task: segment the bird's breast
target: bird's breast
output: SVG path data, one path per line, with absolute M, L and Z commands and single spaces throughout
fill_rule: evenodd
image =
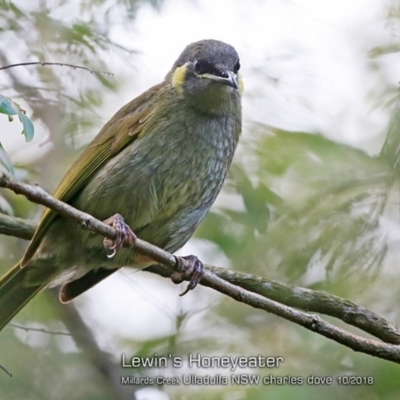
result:
M 121 214 L 134 231 L 144 234 L 144 239 L 165 247 L 164 242 L 177 230 L 185 231 L 182 236 L 170 250 L 181 247 L 188 239 L 211 206 L 220 190 L 232 159 L 237 142 L 237 124 L 233 118 L 227 117 L 212 118 L 204 116 L 186 115 L 182 117 L 179 113 L 174 115 L 165 115 L 151 122 L 142 135 L 109 161 L 90 181 L 78 199 L 79 207 L 103 220 L 116 213 Z M 152 240 L 155 236 L 159 240 Z

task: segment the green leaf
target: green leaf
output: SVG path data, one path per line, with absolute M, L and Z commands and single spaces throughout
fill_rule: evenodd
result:
M 21 111 L 18 114 L 18 116 L 23 125 L 23 128 L 22 133 L 25 137 L 26 142 L 30 142 L 33 139 L 34 135 L 34 128 L 33 124 L 29 118 Z
M 392 111 L 388 126 L 387 131 L 386 139 L 381 151 L 380 156 L 387 161 L 390 165 L 396 169 L 400 168 L 399 167 L 400 161 L 400 156 L 399 152 L 400 146 L 400 96 L 397 95 L 395 104 Z
M 19 114 L 20 110 L 19 106 L 10 99 L 10 98 L 0 94 L 0 113 L 2 113 L 11 116 L 9 115 L 14 115 Z
M 14 168 L 11 160 L 9 156 L 0 143 L 0 164 L 6 168 L 7 172 L 8 172 L 13 175 L 14 175 Z
M 13 208 L 9 202 L 3 197 L 0 196 L 0 212 L 7 215 L 14 216 L 14 212 Z
M 34 128 L 33 124 L 29 118 L 25 115 L 25 111 L 16 103 L 8 97 L 0 94 L 0 113 L 8 115 L 9 121 L 13 121 L 12 115 L 18 115 L 19 119 L 23 126 L 22 134 L 25 136 L 25 141 L 29 142 L 33 139 L 34 135 Z

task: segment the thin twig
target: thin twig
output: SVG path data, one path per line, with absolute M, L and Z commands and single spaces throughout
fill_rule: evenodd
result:
M 1 369 L 10 377 L 12 377 L 12 373 L 9 372 L 4 366 L 0 364 L 0 369 Z
M 49 331 L 45 329 L 41 328 L 37 328 L 27 327 L 12 323 L 9 323 L 8 325 L 16 328 L 19 329 L 23 330 L 27 332 L 31 331 L 43 333 L 54 336 L 62 335 L 67 336 L 72 336 L 71 334 L 67 332 L 57 331 Z
M 100 74 L 111 76 L 115 75 L 114 74 L 110 72 L 106 71 L 101 71 L 93 70 L 87 67 L 71 64 L 67 63 L 53 62 L 23 62 L 25 63 L 20 63 L 5 65 L 7 66 L 0 67 L 0 70 L 4 70 L 16 67 L 23 66 L 35 65 L 48 66 L 66 66 L 75 69 L 81 69 L 87 71 L 91 73 Z

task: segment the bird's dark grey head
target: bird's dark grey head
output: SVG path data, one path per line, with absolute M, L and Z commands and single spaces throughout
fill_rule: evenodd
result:
M 238 72 L 240 68 L 239 56 L 235 49 L 230 45 L 220 41 L 214 40 L 203 40 L 191 44 L 186 47 L 173 66 L 175 81 L 176 85 L 190 84 L 191 80 L 193 84 L 201 78 L 206 78 L 202 84 L 219 83 L 233 87 L 234 89 L 238 89 Z
M 238 53 L 232 46 L 223 42 L 215 40 L 204 40 L 190 44 L 186 47 L 174 64 L 172 69 L 165 79 L 171 83 L 172 88 L 180 94 L 179 98 L 184 98 L 184 104 L 205 113 L 211 114 L 226 115 L 240 108 L 240 99 L 243 88 L 243 84 L 239 73 L 240 65 Z
M 203 40 L 188 45 L 181 54 L 175 63 L 174 68 L 179 67 L 187 63 L 193 63 L 195 72 L 197 69 L 198 73 L 207 72 L 218 74 L 224 72 L 224 70 L 229 70 L 237 73 L 240 67 L 239 56 L 235 49 L 230 45 L 220 41 L 214 40 Z

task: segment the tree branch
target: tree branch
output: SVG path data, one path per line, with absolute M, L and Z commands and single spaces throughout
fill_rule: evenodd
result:
M 313 290 L 276 281 L 250 274 L 209 265 L 205 265 L 206 269 L 222 279 L 246 290 L 260 295 L 288 306 L 293 307 L 309 312 L 316 312 L 337 318 L 348 324 L 358 328 L 380 339 L 385 342 L 393 344 L 400 344 L 400 329 L 394 324 L 390 322 L 368 309 L 357 304 L 324 291 Z M 146 271 L 155 273 L 168 279 L 170 271 L 161 265 L 157 265 L 146 268 Z M 202 280 L 202 286 L 210 286 Z
M 37 223 L 34 221 L 26 220 L 21 218 L 13 217 L 7 215 L 0 212 L 0 233 L 6 235 L 28 240 L 31 239 L 37 227 Z
M 207 266 L 201 284 L 212 288 L 250 306 L 275 314 L 346 346 L 356 351 L 395 362 L 400 364 L 400 345 L 400 330 L 394 325 L 367 309 L 351 302 L 321 291 L 315 291 L 261 278 L 253 275 L 234 272 L 211 266 Z M 8 188 L 18 194 L 22 194 L 30 200 L 48 207 L 65 217 L 73 219 L 79 223 L 85 228 L 112 239 L 116 238 L 115 230 L 88 214 L 78 210 L 56 199 L 37 186 L 33 186 L 17 182 L 3 175 L 0 179 L 0 187 Z M 149 267 L 148 271 L 167 277 L 171 276 L 171 269 L 181 273 L 180 266 L 173 255 L 144 241 L 137 239 L 133 247 L 135 251 L 147 256 L 162 264 Z M 291 307 L 300 308 L 333 316 L 347 323 L 357 327 L 381 339 L 387 343 L 364 338 L 337 327 L 325 321 L 318 316 L 298 310 Z M 19 221 L 21 225 L 21 230 L 15 229 L 14 232 L 29 232 L 33 234 L 33 224 Z M 0 223 L 0 234 L 2 225 L 3 219 Z

